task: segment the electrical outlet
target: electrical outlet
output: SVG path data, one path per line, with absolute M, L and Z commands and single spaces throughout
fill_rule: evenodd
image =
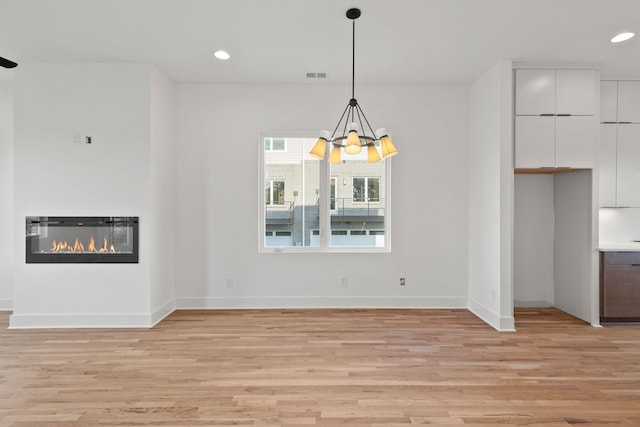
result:
M 497 299 L 497 292 L 496 290 L 492 290 L 491 293 L 491 299 L 494 303 Z
M 400 286 L 405 286 L 406 282 L 406 281 L 404 277 L 401 277 L 400 280 Z
M 225 282 L 225 287 L 228 288 L 233 288 L 234 285 L 233 280 L 234 279 L 228 278 L 227 278 Z
M 347 287 L 348 285 L 348 278 L 346 276 L 342 276 L 344 277 L 341 277 L 340 284 L 341 287 Z

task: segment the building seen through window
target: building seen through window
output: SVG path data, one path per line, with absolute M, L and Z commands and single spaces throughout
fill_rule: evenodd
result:
M 325 241 L 326 249 L 350 247 L 357 248 L 385 248 L 385 184 L 386 168 L 385 161 L 368 164 L 366 150 L 356 156 L 344 156 L 341 164 L 328 164 L 311 157 L 308 153 L 318 138 L 286 137 L 269 136 L 263 138 L 262 171 L 264 198 L 262 217 L 264 232 L 261 247 L 268 248 L 305 247 L 323 249 L 321 228 L 328 223 Z M 321 194 L 326 194 L 328 200 L 321 204 Z

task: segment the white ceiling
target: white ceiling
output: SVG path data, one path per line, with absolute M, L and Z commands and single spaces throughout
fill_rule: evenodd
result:
M 327 78 L 313 83 L 349 83 L 351 78 L 351 21 L 345 17 L 345 11 L 352 6 L 362 8 L 362 17 L 356 21 L 356 83 L 467 83 L 501 59 L 558 65 L 589 64 L 601 67 L 603 77 L 640 79 L 640 0 L 265 0 L 0 0 L 0 56 L 19 62 L 133 62 L 154 64 L 176 82 L 309 83 L 305 72 L 327 72 Z M 621 44 L 610 44 L 610 37 L 623 30 L 639 33 L 638 37 Z M 212 51 L 223 48 L 231 53 L 231 60 L 223 62 L 213 59 Z M 2 76 L 11 78 L 12 73 L 4 70 Z

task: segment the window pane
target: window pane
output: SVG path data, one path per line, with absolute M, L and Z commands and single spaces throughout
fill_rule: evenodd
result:
M 272 200 L 271 193 L 272 195 L 271 186 L 271 181 L 265 181 L 265 204 L 270 205 Z
M 365 191 L 366 187 L 365 182 L 365 178 L 353 178 L 353 202 L 365 202 L 366 193 Z
M 320 228 L 319 202 L 320 174 L 319 162 L 308 154 L 318 138 L 272 138 L 265 138 L 265 151 L 263 157 L 264 167 L 265 193 L 264 220 L 265 234 L 264 247 L 320 246 L 320 235 L 313 235 L 312 231 Z M 268 139 L 270 150 L 266 150 Z
M 379 200 L 379 178 L 368 178 L 367 181 L 367 188 L 368 194 L 367 196 L 370 202 L 378 202 Z
M 264 150 L 266 151 L 270 151 L 271 149 L 271 138 L 265 138 L 264 141 Z
M 285 203 L 284 197 L 285 197 L 285 181 L 273 181 L 272 186 L 273 192 L 272 196 L 273 204 L 278 205 L 284 205 Z

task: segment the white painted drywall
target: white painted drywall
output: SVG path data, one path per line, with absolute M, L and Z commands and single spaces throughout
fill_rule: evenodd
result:
M 640 240 L 640 208 L 601 208 L 599 211 L 599 224 L 600 242 L 628 242 L 634 240 Z
M 555 222 L 554 201 L 554 174 L 516 174 L 515 179 L 514 202 L 514 302 L 516 307 L 546 307 L 553 306 L 554 300 L 554 226 Z
M 334 126 L 350 97 L 350 87 L 325 85 L 214 85 L 180 84 L 176 86 L 177 175 L 176 294 L 179 307 L 467 307 L 467 209 L 468 205 L 467 148 L 467 87 L 458 85 L 416 86 L 358 86 L 356 95 L 372 126 L 389 128 L 400 153 L 391 160 L 392 252 L 367 254 L 287 253 L 258 254 L 258 243 L 258 167 L 259 133 L 275 131 L 316 131 Z M 341 287 L 341 277 L 348 277 L 348 287 Z M 399 287 L 399 277 L 406 277 L 406 286 Z M 225 287 L 227 279 L 232 279 L 233 287 Z
M 597 273 L 594 267 L 596 261 L 593 234 L 593 219 L 592 170 L 583 170 L 569 173 L 557 174 L 555 178 L 555 231 L 554 298 L 556 307 L 574 316 L 594 324 L 598 324 L 597 309 Z
M 514 326 L 513 317 L 512 276 L 513 178 L 512 135 L 512 77 L 511 62 L 505 61 L 494 66 L 473 82 L 470 87 L 469 116 L 469 143 L 468 154 L 469 174 L 468 178 L 469 198 L 469 259 L 468 282 L 469 309 L 499 330 L 512 330 Z
M 11 82 L 0 81 L 0 310 L 10 310 L 12 306 L 13 246 L 13 99 Z
M 151 301 L 152 323 L 156 322 L 175 309 L 175 271 L 174 267 L 175 249 L 175 200 L 175 185 L 176 179 L 175 166 L 174 97 L 174 86 L 172 81 L 156 69 L 151 69 L 150 126 L 151 130 L 150 141 L 150 185 L 151 209 L 153 220 L 150 226 L 149 234 L 151 267 Z
M 14 274 L 12 327 L 49 326 L 147 326 L 150 322 L 150 293 L 151 233 L 154 228 L 151 206 L 150 159 L 150 111 L 151 67 L 147 65 L 123 64 L 21 64 L 15 78 L 14 212 Z M 80 216 L 140 216 L 140 264 L 25 264 L 24 218 L 29 215 Z M 93 140 L 92 144 L 74 144 L 74 134 L 89 135 Z

